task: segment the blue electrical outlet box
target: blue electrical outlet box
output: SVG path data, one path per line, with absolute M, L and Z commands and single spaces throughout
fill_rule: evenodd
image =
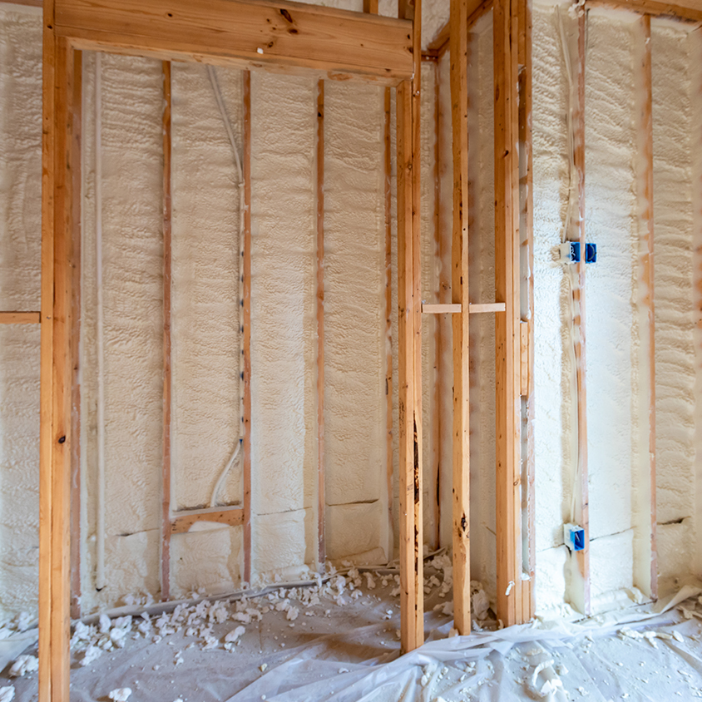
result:
M 580 242 L 569 241 L 560 245 L 560 249 L 561 261 L 567 263 L 572 264 L 580 262 L 581 258 L 581 247 Z M 585 248 L 585 263 L 593 263 L 597 261 L 597 245 L 593 243 L 586 243 Z
M 564 540 L 565 544 L 570 550 L 575 552 L 583 550 L 585 545 L 585 536 L 583 528 L 573 524 L 564 524 Z

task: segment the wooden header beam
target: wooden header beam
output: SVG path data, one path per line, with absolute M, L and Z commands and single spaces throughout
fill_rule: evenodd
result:
M 274 3 L 260 0 L 151 0 L 56 0 L 54 32 L 59 36 L 70 38 L 75 47 L 149 56 L 165 59 L 178 59 L 254 68 L 310 69 L 326 73 L 327 77 L 347 79 L 354 76 L 393 84 L 411 77 L 413 72 L 412 41 L 412 25 L 411 21 L 286 1 Z

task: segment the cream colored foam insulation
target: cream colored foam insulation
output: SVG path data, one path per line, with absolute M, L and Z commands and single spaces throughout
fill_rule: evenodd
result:
M 0 177 L 0 310 L 38 310 L 40 298 L 41 41 L 41 13 L 33 8 L 0 5 Z M 38 325 L 0 326 L 0 621 L 26 610 L 34 613 L 37 605 L 38 581 L 39 337 Z
M 533 71 L 534 257 L 535 422 L 535 491 L 536 595 L 537 609 L 562 603 L 566 595 L 565 573 L 567 550 L 563 543 L 562 524 L 569 519 L 573 458 L 569 434 L 574 416 L 570 393 L 573 369 L 563 330 L 568 322 L 569 307 L 563 301 L 570 292 L 562 268 L 554 262 L 554 248 L 560 244 L 567 200 L 568 145 L 565 117 L 567 110 L 568 85 L 563 63 L 556 13 L 553 7 L 535 4 L 533 8 Z
M 693 130 L 693 109 L 699 112 L 702 102 L 700 76 L 692 71 L 701 54 L 699 33 L 688 34 L 684 26 L 654 21 L 652 25 L 653 122 L 654 136 L 654 181 L 656 352 L 657 492 L 657 518 L 659 526 L 659 570 L 667 576 L 688 573 L 695 555 L 690 525 L 695 513 L 695 481 L 701 467 L 695 465 L 695 367 L 698 363 L 695 339 L 694 282 L 700 277 L 693 258 L 696 238 L 693 233 L 693 192 L 692 169 L 694 153 L 698 154 L 702 137 L 698 128 L 696 135 Z M 671 81 L 670 74 L 678 74 L 679 80 Z M 699 189 L 695 197 L 699 201 Z
M 702 267 L 700 256 L 702 249 L 702 36 L 699 31 L 689 36 L 690 55 L 691 139 L 692 166 L 691 170 L 693 211 L 692 216 L 692 238 L 694 255 L 693 284 L 693 292 L 695 332 L 693 337 L 695 345 L 695 398 L 702 398 L 702 375 L 699 371 L 702 366 L 702 327 L 699 310 L 702 310 L 702 291 L 700 287 L 700 274 Z M 698 573 L 702 572 L 702 540 L 701 521 L 698 516 L 702 513 L 702 472 L 697 468 L 694 482 L 695 494 L 695 518 L 692 524 L 685 525 L 696 545 L 693 561 L 693 572 Z M 695 466 L 702 466 L 702 402 L 696 401 L 695 416 Z M 669 563 L 670 572 L 674 572 L 673 563 Z M 670 525 L 674 531 L 676 525 Z
M 469 216 L 469 297 L 473 303 L 493 302 L 495 298 L 494 241 L 494 184 L 493 47 L 492 14 L 488 13 L 473 28 L 470 34 L 468 75 L 474 78 L 469 81 L 469 165 L 469 180 L 473 188 L 471 200 L 477 204 Z M 495 470 L 496 453 L 495 434 L 495 333 L 494 314 L 481 314 L 471 318 L 470 330 L 472 351 L 470 373 L 471 401 L 470 417 L 471 437 L 470 449 L 471 455 L 471 579 L 481 581 L 491 597 L 495 597 L 496 575 L 495 503 L 496 499 Z
M 84 54 L 83 87 L 83 211 L 81 360 L 82 420 L 82 506 L 85 514 L 83 528 L 88 543 L 82 554 L 82 605 L 85 611 L 118 602 L 126 593 L 157 592 L 160 514 L 160 480 L 162 421 L 162 219 L 161 196 L 162 170 L 161 142 L 162 70 L 158 61 L 102 54 L 99 75 L 101 86 L 102 148 L 98 156 L 95 149 L 95 117 L 96 55 Z M 97 475 L 97 336 L 96 158 L 102 160 L 102 266 L 104 303 L 105 435 L 105 588 L 98 594 L 94 577 L 96 562 Z
M 638 585 L 634 571 L 642 549 L 636 546 L 634 527 L 646 519 L 638 485 L 648 458 L 638 436 L 646 436 L 647 420 L 639 389 L 647 380 L 648 364 L 641 365 L 639 334 L 638 202 L 642 161 L 637 158 L 636 121 L 642 98 L 636 70 L 643 43 L 640 25 L 627 15 L 592 10 L 589 14 L 586 83 L 586 227 L 587 239 L 598 244 L 598 263 L 587 267 L 587 363 L 591 589 L 595 611 L 617 600 L 617 592 Z M 653 38 L 656 356 L 659 569 L 663 586 L 668 578 L 689 572 L 692 553 L 690 526 L 694 512 L 694 380 L 691 172 L 691 88 L 688 81 L 691 48 L 697 40 L 682 24 L 653 21 Z M 572 385 L 573 370 L 568 329 L 570 289 L 554 250 L 561 240 L 567 197 L 567 85 L 555 7 L 538 3 L 534 8 L 534 157 L 536 478 L 537 609 L 543 611 L 569 600 L 568 555 L 562 540 L 562 523 L 568 520 L 573 480 L 572 428 L 576 418 Z M 571 21 L 564 13 L 566 29 Z
M 253 510 L 268 515 L 263 533 L 254 519 L 253 534 L 253 563 L 263 558 L 284 568 L 306 562 L 292 563 L 277 541 L 283 532 L 297 527 L 295 540 L 307 544 L 307 562 L 314 558 L 315 531 L 313 506 L 315 501 L 317 467 L 315 377 L 316 350 L 315 293 L 316 258 L 315 249 L 315 167 L 316 83 L 311 79 L 252 74 L 252 438 Z M 280 519 L 271 515 L 275 513 L 288 513 Z
M 374 86 L 327 82 L 325 88 L 325 439 L 328 556 L 332 558 L 369 551 L 387 543 L 387 496 L 387 487 L 385 371 L 385 299 L 384 172 L 381 167 L 384 150 L 384 90 Z M 372 524 L 374 528 L 349 531 L 345 525 L 351 522 Z M 348 466 L 356 464 L 357 470 L 349 471 Z M 358 397 L 365 398 L 359 407 Z M 379 539 L 378 529 L 385 535 Z
M 591 596 L 594 603 L 609 592 L 633 585 L 631 532 L 626 539 L 623 533 L 631 530 L 633 517 L 632 491 L 639 412 L 634 387 L 640 381 L 636 353 L 639 332 L 632 300 L 638 250 L 638 229 L 636 220 L 635 121 L 635 70 L 633 56 L 636 23 L 591 11 L 588 21 L 585 110 L 586 239 L 598 244 L 598 261 L 586 270 L 587 413 Z M 608 565 L 619 560 L 615 575 L 608 573 Z

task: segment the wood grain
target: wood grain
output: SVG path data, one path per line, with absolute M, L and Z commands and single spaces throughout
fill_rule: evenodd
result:
M 241 526 L 244 522 L 244 510 L 241 508 L 215 508 L 211 509 L 193 510 L 182 514 L 178 513 L 174 513 L 171 518 L 169 529 L 169 534 L 176 534 L 187 533 L 192 526 L 198 521 L 221 523 L 230 526 Z
M 470 346 L 469 323 L 470 315 L 469 292 L 468 219 L 469 215 L 468 156 L 468 34 L 466 27 L 468 12 L 468 0 L 451 0 L 450 69 L 452 125 L 453 196 L 452 246 L 451 250 L 452 302 L 463 310 L 452 317 L 453 363 L 452 519 L 454 625 L 460 635 L 469 635 L 471 628 L 470 555 L 470 387 L 469 358 Z
M 523 568 L 530 579 L 522 583 L 522 612 L 524 621 L 534 617 L 535 605 L 535 563 L 536 553 L 535 532 L 535 450 L 534 437 L 535 415 L 534 380 L 534 329 L 535 319 L 534 296 L 533 175 L 532 116 L 532 9 L 531 0 L 521 0 L 519 4 L 518 16 L 519 28 L 518 51 L 519 77 L 519 95 L 520 195 L 521 256 L 526 259 L 526 273 L 520 284 L 526 287 L 526 321 L 522 321 L 520 326 L 527 338 L 526 345 L 522 344 L 522 373 L 526 375 L 526 380 L 522 375 L 522 393 L 525 397 L 526 427 L 526 452 L 524 469 L 526 481 L 522 486 L 526 512 L 526 534 L 523 540 L 528 552 L 523 554 Z
M 429 304 L 425 302 L 422 306 L 422 313 L 427 314 L 460 314 L 462 308 L 461 304 L 447 303 Z
M 280 0 L 274 3 L 263 0 L 201 0 L 196 3 L 185 0 L 56 0 L 56 34 L 74 39 L 79 48 L 103 48 L 112 51 L 121 48 L 137 54 L 160 55 L 160 58 L 226 62 L 241 67 L 295 67 L 382 80 L 392 83 L 411 77 L 413 69 L 411 24 L 404 20 Z
M 39 676 L 38 695 L 40 702 L 63 702 L 69 699 L 71 548 L 71 459 L 74 440 L 71 405 L 73 371 L 71 339 L 73 328 L 73 287 L 75 280 L 73 205 L 74 167 L 75 150 L 72 142 L 74 85 L 74 54 L 67 41 L 55 37 L 53 32 L 54 10 L 52 0 L 46 0 L 43 17 L 42 205 L 41 351 L 39 521 Z
M 404 81 L 398 86 L 396 95 L 397 165 L 398 286 L 399 450 L 399 477 L 401 612 L 401 645 L 403 652 L 412 651 L 424 641 L 423 588 L 422 457 L 421 393 L 421 337 L 420 196 L 420 170 L 419 166 L 421 63 L 421 0 L 415 0 L 414 6 L 400 0 L 400 16 L 413 20 L 414 77 L 412 81 Z
M 446 332 L 444 319 L 437 319 L 435 323 L 435 366 L 433 396 L 432 478 L 431 483 L 433 502 L 433 512 L 434 530 L 432 544 L 433 551 L 440 548 L 441 544 L 442 438 L 445 422 L 443 398 L 445 369 L 443 356 Z M 446 293 L 449 287 L 447 280 L 448 276 L 442 264 L 445 246 L 441 218 L 441 174 L 444 167 L 442 156 L 443 143 L 442 136 L 443 119 L 441 96 L 441 73 L 439 64 L 437 59 L 433 64 L 434 92 L 433 96 L 434 104 L 434 202 L 433 223 L 435 255 L 439 263 L 437 303 L 442 304 L 446 303 Z M 422 313 L 426 311 L 423 306 Z
M 41 322 L 41 312 L 32 312 L 7 311 L 5 312 L 0 312 L 0 324 L 37 324 Z
M 495 127 L 495 281 L 497 301 L 506 303 L 505 313 L 496 316 L 495 326 L 496 360 L 496 428 L 497 600 L 497 617 L 507 626 L 522 622 L 521 457 L 521 429 L 519 324 L 520 320 L 520 250 L 519 205 L 518 100 L 518 0 L 494 0 L 493 13 L 495 103 L 494 111 Z

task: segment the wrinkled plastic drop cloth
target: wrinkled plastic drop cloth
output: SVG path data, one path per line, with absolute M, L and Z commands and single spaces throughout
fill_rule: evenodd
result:
M 71 702 L 97 702 L 119 686 L 134 690 L 129 702 L 254 702 L 460 702 L 517 702 L 524 700 L 607 702 L 615 701 L 642 702 L 694 701 L 702 696 L 702 610 L 690 616 L 675 608 L 685 599 L 699 596 L 701 590 L 686 588 L 666 603 L 653 607 L 638 607 L 577 624 L 562 621 L 447 638 L 452 622 L 430 610 L 426 616 L 427 642 L 417 650 L 401 657 L 395 630 L 399 624 L 398 602 L 384 595 L 371 606 L 355 603 L 335 609 L 331 615 L 307 616 L 305 629 L 298 620 L 294 629 L 281 613 L 249 627 L 243 641 L 234 651 L 204 650 L 179 633 L 156 643 L 141 639 L 129 642 L 125 648 L 105 653 L 87 667 L 72 667 Z M 19 702 L 36 699 L 36 673 L 28 677 L 0 683 L 15 685 Z M 695 610 L 698 600 L 688 600 L 682 607 Z M 394 607 L 392 618 L 382 618 Z

